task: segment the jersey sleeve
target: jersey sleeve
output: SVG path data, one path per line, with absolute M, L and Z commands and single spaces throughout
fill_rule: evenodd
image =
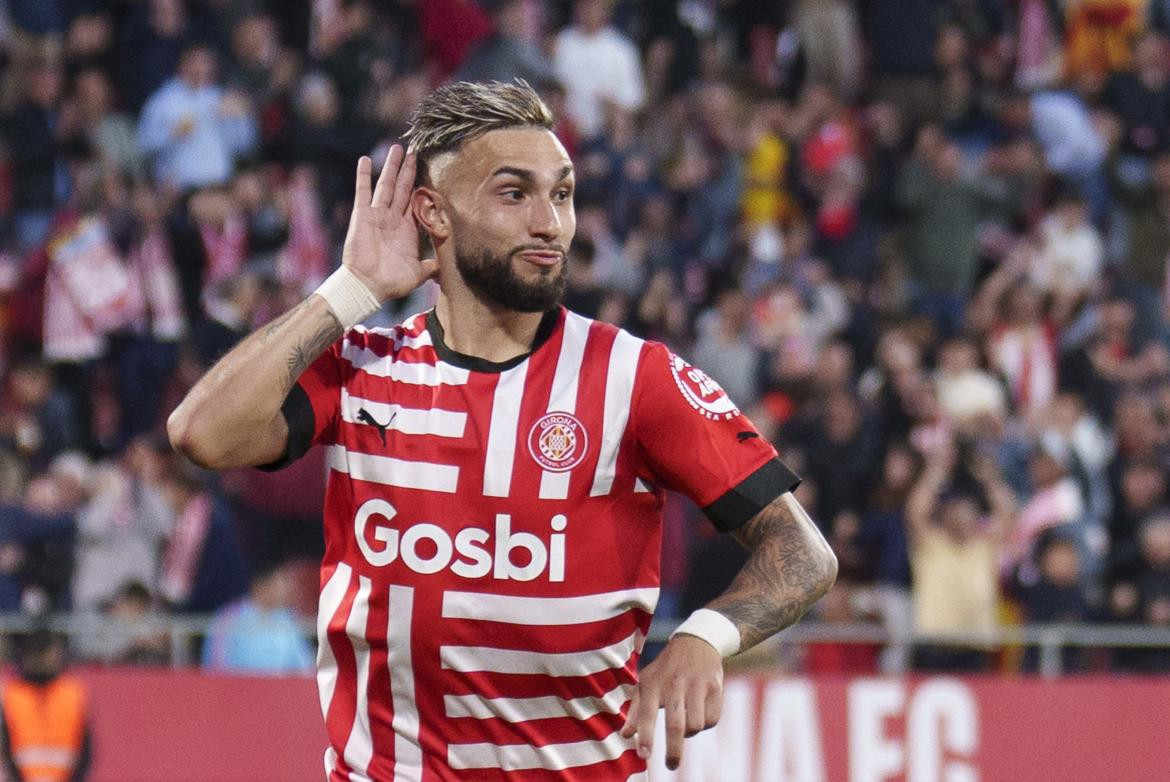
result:
M 631 418 L 641 464 L 656 484 L 684 494 L 697 504 L 719 530 L 730 531 L 739 528 L 777 497 L 795 488 L 801 480 L 779 459 L 775 448 L 767 441 L 714 380 L 658 343 L 649 343 L 639 365 Z
M 339 340 L 309 366 L 293 385 L 281 409 L 288 426 L 288 437 L 285 453 L 277 460 L 257 468 L 266 471 L 278 470 L 301 458 L 313 444 L 330 444 L 335 442 L 341 395 L 342 377 L 341 341 Z

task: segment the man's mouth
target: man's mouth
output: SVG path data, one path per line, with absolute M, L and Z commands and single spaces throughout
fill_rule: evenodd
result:
M 531 263 L 541 266 L 554 266 L 565 258 L 562 252 L 550 250 L 549 251 L 528 250 L 518 253 L 519 257 Z

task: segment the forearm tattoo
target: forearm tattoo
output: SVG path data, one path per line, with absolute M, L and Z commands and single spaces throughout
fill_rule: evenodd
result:
M 286 395 L 302 372 L 319 356 L 343 334 L 343 329 L 331 311 L 326 307 L 323 311 L 312 335 L 294 344 L 286 357 L 287 374 L 282 380 L 282 394 Z M 312 304 L 310 297 L 270 323 L 260 334 L 260 343 L 264 344 L 278 334 L 283 326 Z
M 829 547 L 799 504 L 785 500 L 783 496 L 771 503 L 733 535 L 751 552 L 747 562 L 724 593 L 708 606 L 728 617 L 740 629 L 742 649 L 747 649 L 797 621 L 830 587 L 835 577 L 836 563 Z

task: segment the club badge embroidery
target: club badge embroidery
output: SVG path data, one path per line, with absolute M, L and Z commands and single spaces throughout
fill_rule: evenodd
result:
M 529 450 L 534 460 L 546 470 L 553 472 L 565 472 L 575 467 L 583 460 L 588 448 L 588 437 L 582 422 L 571 414 L 563 412 L 551 412 L 538 419 L 531 428 L 528 439 Z

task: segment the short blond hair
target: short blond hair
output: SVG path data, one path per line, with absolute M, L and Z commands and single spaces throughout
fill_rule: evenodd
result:
M 462 144 L 492 130 L 517 127 L 537 127 L 551 130 L 554 123 L 553 113 L 535 91 L 521 78 L 514 83 L 492 82 L 457 82 L 438 88 L 425 97 L 412 114 L 404 138 L 407 142 L 407 151 L 417 156 L 419 183 L 426 180 L 429 161 L 443 153 L 457 150 Z

